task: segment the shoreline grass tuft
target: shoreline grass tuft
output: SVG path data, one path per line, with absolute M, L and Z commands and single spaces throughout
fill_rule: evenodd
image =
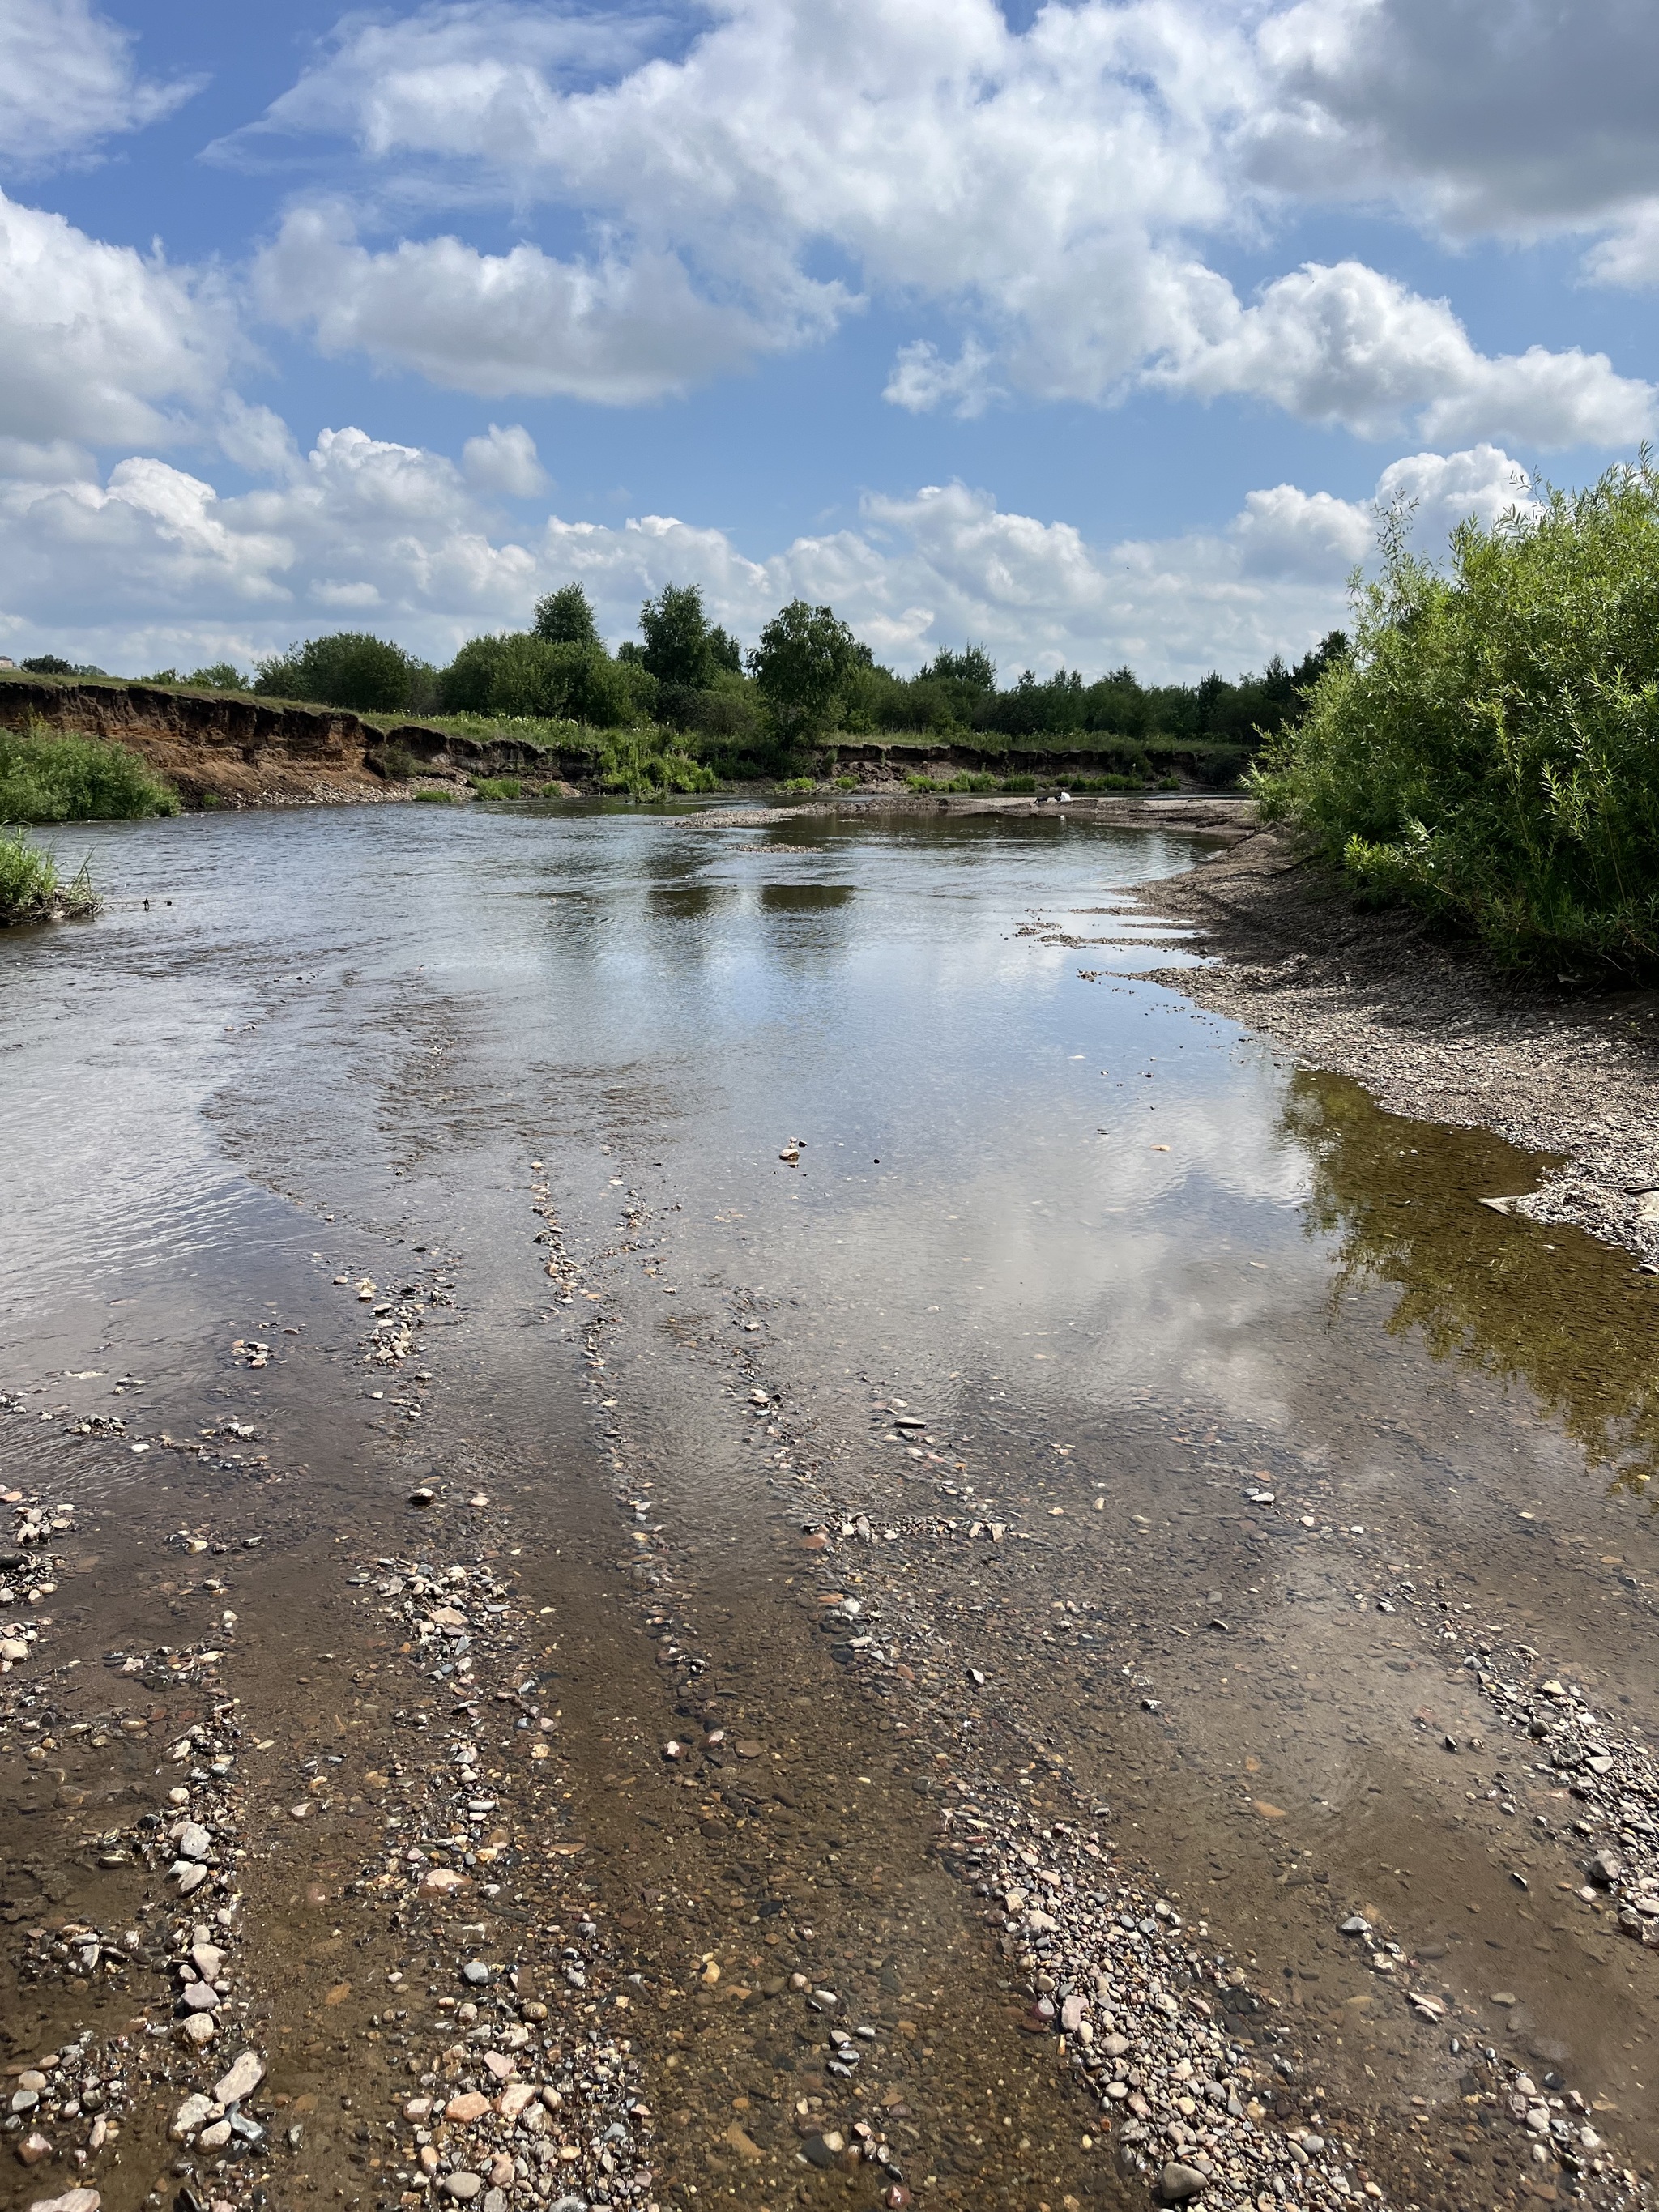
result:
M 100 902 L 92 886 L 89 860 L 66 886 L 60 881 L 54 854 L 35 844 L 21 827 L 9 831 L 0 831 L 0 927 L 52 919 L 88 919 L 98 911 Z

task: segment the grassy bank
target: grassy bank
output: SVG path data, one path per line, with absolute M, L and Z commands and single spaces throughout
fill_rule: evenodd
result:
M 97 911 L 98 902 L 91 886 L 89 869 L 86 864 L 68 885 L 60 881 L 54 856 L 29 840 L 21 828 L 8 832 L 0 831 L 0 927 L 55 918 L 84 918 Z
M 1585 963 L 1629 974 L 1659 966 L 1659 473 L 1644 460 L 1577 493 L 1557 492 L 1487 526 L 1471 520 L 1455 532 L 1443 568 L 1408 551 L 1401 516 L 1384 532 L 1381 574 L 1354 592 L 1354 651 L 1318 678 L 1304 722 L 1273 741 L 1254 780 L 1267 817 L 1291 821 L 1368 895 L 1412 902 L 1478 936 L 1504 966 L 1549 969 Z
M 118 820 L 177 813 L 178 796 L 135 754 L 119 744 L 74 733 L 60 733 L 37 721 L 20 734 L 0 729 L 0 823 L 43 824 L 80 820 Z

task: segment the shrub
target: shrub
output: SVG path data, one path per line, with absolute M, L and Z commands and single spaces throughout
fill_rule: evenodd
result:
M 810 793 L 817 788 L 815 780 L 810 774 L 781 780 L 775 787 L 779 792 L 794 794 Z
M 522 794 L 522 780 L 516 777 L 476 777 L 471 780 L 474 793 L 478 799 L 488 801 L 508 801 L 519 799 Z
M 405 748 L 395 745 L 383 745 L 365 755 L 365 766 L 386 781 L 406 781 L 416 773 L 421 764 Z
M 222 661 L 196 669 L 185 680 L 190 687 L 242 693 L 248 690 L 248 682 L 232 664 Z
M 76 733 L 58 733 L 37 720 L 21 734 L 0 730 L 0 822 L 41 823 L 86 819 L 132 819 L 178 812 L 178 796 L 134 753 L 121 745 Z
M 337 633 L 293 646 L 286 655 L 259 662 L 252 689 L 263 696 L 289 698 L 356 711 L 407 712 L 417 705 L 433 681 L 430 668 L 395 644 L 363 633 Z
M 1002 778 L 998 787 L 1003 793 L 1016 794 L 1035 793 L 1037 785 L 1035 775 L 1018 774 Z
M 613 660 L 600 644 L 550 639 L 532 632 L 477 638 L 465 645 L 437 680 L 441 700 L 446 713 L 582 722 L 602 728 L 623 727 L 647 709 L 655 694 L 655 683 L 641 666 Z
M 1489 528 L 1472 520 L 1455 530 L 1443 571 L 1407 550 L 1405 509 L 1384 525 L 1379 577 L 1352 587 L 1357 632 L 1352 655 L 1334 660 L 1318 678 L 1305 721 L 1276 738 L 1251 780 L 1268 817 L 1292 819 L 1369 894 L 1408 900 L 1474 933 L 1508 965 L 1582 955 L 1625 969 L 1649 966 L 1659 957 L 1659 474 L 1644 456 L 1639 466 L 1614 468 L 1587 490 L 1548 493 L 1540 507 L 1513 510 Z
M 834 781 L 836 789 L 842 791 L 849 791 L 858 788 L 859 779 L 853 775 L 837 775 Z

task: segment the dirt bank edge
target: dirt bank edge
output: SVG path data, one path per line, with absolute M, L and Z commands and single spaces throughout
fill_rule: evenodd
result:
M 405 755 L 414 777 L 465 787 L 468 777 L 523 773 L 555 786 L 592 769 L 592 761 L 510 740 L 483 742 L 411 722 L 385 730 L 346 710 L 271 702 L 249 696 L 194 692 L 152 684 L 42 678 L 15 673 L 0 677 L 0 728 L 23 729 L 33 724 L 112 739 L 133 749 L 192 805 L 206 801 L 234 806 L 362 803 L 408 798 L 413 786 L 377 773 L 370 760 L 390 752 Z
M 1475 947 L 1443 939 L 1419 915 L 1360 909 L 1340 878 L 1279 829 L 1256 827 L 1182 875 L 1142 886 L 1134 896 L 1146 909 L 1198 928 L 1207 967 L 1154 971 L 1152 978 L 1285 1047 L 1307 1065 L 1352 1076 L 1390 1112 L 1453 1126 L 1484 1126 L 1519 1147 L 1561 1156 L 1521 1209 L 1540 1222 L 1571 1222 L 1659 1267 L 1659 993 L 1636 990 L 1592 995 L 1572 980 L 1556 987 L 1518 987 L 1498 978 Z

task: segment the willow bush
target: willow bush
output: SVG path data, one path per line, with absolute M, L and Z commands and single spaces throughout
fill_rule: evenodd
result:
M 1454 532 L 1443 568 L 1411 553 L 1405 540 L 1410 510 L 1395 510 L 1382 530 L 1380 574 L 1353 586 L 1353 648 L 1318 677 L 1304 721 L 1272 738 L 1251 778 L 1267 817 L 1293 820 L 1369 894 L 1410 901 L 1476 933 L 1506 965 L 1581 958 L 1629 971 L 1659 960 L 1659 474 L 1644 452 L 1640 465 L 1612 469 L 1594 486 L 1515 508 L 1489 526 L 1470 520 Z

